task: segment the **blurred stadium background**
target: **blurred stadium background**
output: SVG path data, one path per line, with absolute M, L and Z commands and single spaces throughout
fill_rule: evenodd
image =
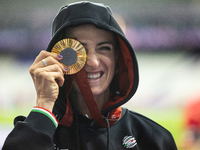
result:
M 105 0 L 93 0 L 93 2 L 102 2 L 110 6 L 118 19 L 125 33 L 135 49 L 138 60 L 140 72 L 140 81 L 138 90 L 133 99 L 123 106 L 143 114 L 164 126 L 166 128 L 172 132 L 178 146 L 184 130 L 184 109 L 188 102 L 200 96 L 200 4 L 200 0 Z M 40 51 L 46 48 L 51 37 L 51 23 L 61 6 L 71 2 L 76 2 L 76 0 L 61 0 L 57 1 L 45 0 L 36 0 L 32 1 L 22 0 L 0 0 L 0 95 L 0 149 L 6 137 L 13 127 L 13 118 L 18 115 L 28 115 L 32 107 L 35 103 L 36 95 L 32 81 L 28 71 L 30 66 Z

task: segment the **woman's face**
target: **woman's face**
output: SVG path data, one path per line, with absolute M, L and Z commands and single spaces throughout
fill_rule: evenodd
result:
M 74 38 L 80 42 L 81 42 L 84 47 L 85 47 L 87 55 L 87 60 L 85 66 L 84 66 L 89 84 L 91 88 L 91 90 L 94 96 L 101 96 L 99 95 L 105 96 L 109 96 L 110 92 L 109 90 L 109 86 L 113 78 L 115 72 L 116 58 L 116 48 L 115 39 L 114 35 L 110 32 L 105 30 L 96 28 L 95 26 L 90 24 L 85 24 L 87 25 L 83 25 L 75 27 L 70 27 L 70 29 L 66 31 L 65 36 L 65 37 L 70 38 Z M 76 81 L 73 86 L 75 90 L 79 91 Z

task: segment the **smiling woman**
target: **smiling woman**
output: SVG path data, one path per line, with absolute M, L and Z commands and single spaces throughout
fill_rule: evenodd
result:
M 111 150 L 115 149 L 119 150 L 128 148 L 138 150 L 177 150 L 171 133 L 153 121 L 141 115 L 120 106 L 130 100 L 137 90 L 139 80 L 137 60 L 133 49 L 114 17 L 109 7 L 103 4 L 85 1 L 70 4 L 62 7 L 53 22 L 52 29 L 52 38 L 48 46 L 46 51 L 41 51 L 30 68 L 30 73 L 34 83 L 37 94 L 36 105 L 27 117 L 17 117 L 15 120 L 15 127 L 6 140 L 4 145 L 3 150 L 13 149 L 18 150 L 34 149 L 41 150 L 65 149 L 74 150 Z M 71 59 L 75 53 L 72 48 L 63 49 L 69 52 L 56 54 L 51 52 L 54 46 L 57 42 L 66 39 L 75 39 L 81 43 L 84 47 L 87 55 L 84 67 L 78 72 L 74 74 L 67 74 L 68 70 L 62 65 L 66 58 Z
M 66 29 L 65 38 L 74 38 L 81 42 L 85 48 L 86 50 L 87 56 L 87 60 L 85 66 L 85 70 L 88 81 L 92 92 L 100 110 L 102 110 L 102 109 L 109 100 L 110 96 L 110 84 L 112 80 L 114 75 L 117 57 L 115 51 L 117 51 L 115 45 L 115 38 L 112 32 L 111 32 L 101 29 L 96 28 L 94 25 L 90 24 L 84 24 L 86 25 L 82 25 L 75 27 L 71 27 L 70 30 Z M 91 115 L 84 101 L 81 93 L 76 81 L 73 84 L 73 91 L 70 95 L 71 99 L 75 100 L 72 102 L 77 110 L 78 110 L 83 114 L 87 114 L 91 119 Z M 84 107 L 79 107 L 81 106 L 86 106 Z

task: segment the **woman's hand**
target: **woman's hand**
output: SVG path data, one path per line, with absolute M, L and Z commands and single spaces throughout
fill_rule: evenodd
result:
M 63 86 L 64 82 L 64 73 L 66 73 L 67 69 L 63 67 L 63 66 L 60 62 L 60 61 L 62 58 L 62 56 L 45 51 L 41 51 L 39 55 L 36 58 L 34 62 L 30 68 L 29 71 L 32 77 L 35 87 L 37 94 L 37 98 L 36 105 L 47 109 L 52 112 L 53 107 L 56 100 L 58 96 L 59 90 L 59 86 Z M 46 65 L 45 63 L 46 61 Z

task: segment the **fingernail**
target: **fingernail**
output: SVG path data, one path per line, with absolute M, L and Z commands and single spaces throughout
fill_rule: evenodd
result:
M 67 72 L 68 69 L 65 67 L 64 68 Z
M 60 55 L 57 55 L 58 58 L 62 58 L 64 56 Z

